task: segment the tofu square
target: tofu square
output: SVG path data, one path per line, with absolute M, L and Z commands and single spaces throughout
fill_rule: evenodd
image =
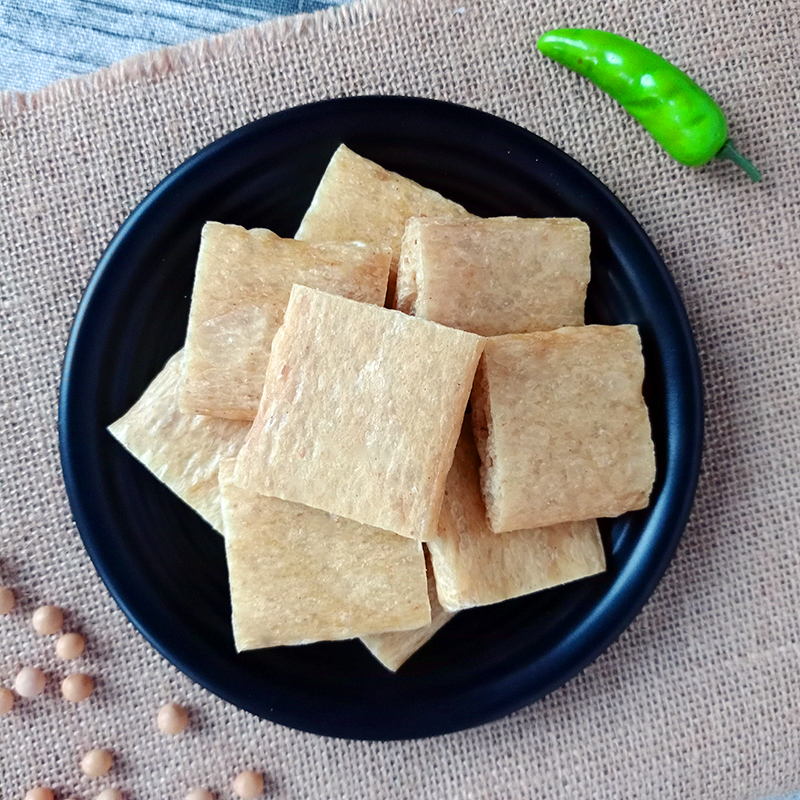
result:
M 312 242 L 360 241 L 379 246 L 389 247 L 392 252 L 388 297 L 389 305 L 393 301 L 396 272 L 401 240 L 406 222 L 411 216 L 462 217 L 471 216 L 463 207 L 438 193 L 383 167 L 357 154 L 342 144 L 334 153 L 319 184 L 311 204 L 299 226 L 295 239 Z
M 396 307 L 405 312 L 449 326 L 488 336 L 544 330 L 583 324 L 587 285 L 590 279 L 590 239 L 588 226 L 580 220 L 568 218 L 531 219 L 512 217 L 460 219 L 415 218 L 408 220 L 402 241 L 398 270 Z
M 218 474 L 220 462 L 237 454 L 250 428 L 249 422 L 185 414 L 178 409 L 184 353 L 183 349 L 175 354 L 151 383 L 140 398 L 128 412 L 108 427 L 109 432 L 136 458 L 162 482 L 218 531 L 222 532 Z
M 497 532 L 540 527 L 576 520 L 615 516 L 647 505 L 655 476 L 655 457 L 647 410 L 642 393 L 644 364 L 638 331 L 635 325 L 567 327 L 551 331 L 488 338 L 476 378 L 472 404 L 475 438 L 481 458 L 481 483 L 491 529 Z
M 428 596 L 431 612 L 431 620 L 429 624 L 416 629 L 367 635 L 360 638 L 372 654 L 378 660 L 389 670 L 395 671 L 426 643 L 455 615 L 443 609 L 438 599 L 435 580 L 429 558 L 426 553 L 426 560 L 428 587 Z
M 274 338 L 259 412 L 236 462 L 236 483 L 243 488 L 303 504 L 422 541 L 435 534 L 445 484 L 484 339 L 477 336 L 389 310 L 295 285 L 285 313 L 284 323 Z
M 184 412 L 252 421 L 257 411 L 272 339 L 281 323 L 292 285 L 298 283 L 367 302 L 383 305 L 387 286 L 390 250 L 353 242 L 314 245 L 280 237 L 266 229 L 245 229 L 239 226 L 210 222 L 203 227 L 193 290 L 187 335 L 181 408 Z
M 479 482 L 479 458 L 469 421 L 462 431 L 447 482 L 437 536 L 427 543 L 434 572 L 439 600 L 443 608 L 451 612 L 476 606 L 487 605 L 539 591 L 605 571 L 605 557 L 596 519 L 568 522 L 541 528 L 495 533 L 489 528 Z
M 232 607 L 232 622 L 237 650 L 352 638 L 367 634 L 425 626 L 431 621 L 424 556 L 421 543 L 310 508 L 244 490 L 233 484 L 234 460 L 223 461 L 219 474 Z

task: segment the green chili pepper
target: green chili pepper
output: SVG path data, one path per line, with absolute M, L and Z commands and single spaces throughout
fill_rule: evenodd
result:
M 699 166 L 707 163 L 714 157 L 727 158 L 743 168 L 754 182 L 762 179 L 759 171 L 737 151 L 729 137 L 725 116 L 715 101 L 683 72 L 660 56 L 639 44 L 616 34 L 590 29 L 559 29 L 546 32 L 538 40 L 537 47 L 545 55 L 589 79 L 621 104 L 676 161 L 688 166 Z

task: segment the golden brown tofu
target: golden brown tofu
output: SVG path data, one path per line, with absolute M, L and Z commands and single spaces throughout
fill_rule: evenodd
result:
M 395 671 L 426 643 L 453 617 L 453 613 L 445 610 L 439 603 L 433 571 L 428 558 L 426 558 L 428 585 L 428 595 L 431 612 L 431 623 L 417 629 L 376 634 L 361 637 L 362 641 L 374 656 L 389 670 Z
M 588 225 L 576 219 L 533 219 L 502 217 L 486 219 L 451 219 L 413 218 L 408 221 L 402 241 L 397 280 L 397 307 L 406 313 L 485 336 L 546 330 L 583 324 L 586 292 L 590 277 L 590 246 Z
M 390 304 L 394 297 L 394 290 L 401 239 L 406 222 L 411 216 L 461 217 L 470 216 L 462 206 L 445 198 L 440 194 L 398 174 L 387 170 L 341 145 L 333 155 L 296 234 L 296 239 L 313 242 L 360 241 L 381 247 L 389 247 L 393 253 L 389 279 L 388 300 Z
M 389 250 L 353 242 L 315 245 L 279 237 L 266 229 L 247 230 L 239 226 L 208 222 L 203 229 L 195 277 L 187 335 L 181 408 L 185 412 L 237 419 L 253 419 L 257 411 L 273 336 L 281 323 L 292 285 L 298 283 L 367 302 L 383 305 L 387 285 L 390 255 Z
M 473 426 L 481 460 L 481 484 L 491 528 L 497 532 L 546 526 L 575 520 L 617 516 L 629 510 L 646 507 L 655 477 L 655 459 L 647 409 L 642 394 L 644 364 L 638 331 L 634 325 L 607 326 L 595 325 L 583 327 L 568 327 L 549 332 L 508 335 L 487 339 L 473 394 Z
M 160 480 L 219 532 L 223 529 L 219 505 L 218 469 L 222 459 L 236 455 L 250 427 L 248 422 L 185 414 L 179 410 L 180 386 L 184 351 L 179 351 L 167 363 L 131 409 L 108 428 L 109 432 L 132 454 Z
M 236 463 L 236 482 L 243 488 L 307 505 L 422 541 L 435 534 L 445 483 L 484 339 L 477 336 L 392 311 L 295 285 L 286 311 L 284 323 L 273 342 L 260 409 Z
M 528 594 L 601 572 L 605 569 L 605 558 L 596 520 L 562 523 L 548 527 L 496 533 L 489 528 L 479 482 L 479 458 L 468 419 L 461 434 L 447 482 L 437 536 L 427 543 L 434 572 L 439 600 L 444 608 L 453 612 L 475 606 L 485 605 Z
M 395 631 L 428 625 L 431 621 L 424 556 L 421 543 L 298 504 L 263 496 L 237 487 L 233 481 L 234 461 L 224 461 L 219 472 L 235 641 L 238 650 L 350 638 L 386 631 Z

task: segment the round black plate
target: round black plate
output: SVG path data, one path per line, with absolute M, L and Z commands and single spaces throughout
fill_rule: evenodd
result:
M 701 381 L 697 356 L 684 309 L 664 264 L 641 228 L 608 189 L 562 151 L 525 130 L 484 113 L 437 101 L 392 97 L 335 99 L 285 111 L 245 126 L 205 148 L 163 181 L 125 222 L 100 261 L 78 310 L 65 358 L 59 412 L 62 465 L 73 514 L 88 551 L 109 590 L 136 627 L 170 661 L 203 686 L 236 705 L 281 724 L 316 733 L 349 738 L 394 739 L 436 735 L 487 722 L 530 703 L 574 676 L 615 639 L 644 604 L 671 558 L 687 518 L 698 477 L 702 432 Z M 132 405 L 184 338 L 200 230 L 206 219 L 268 229 L 291 238 L 333 151 L 342 141 L 363 155 L 445 194 L 478 215 L 577 216 L 591 225 L 593 272 L 587 309 L 590 321 L 639 325 L 646 359 L 646 390 L 657 453 L 657 482 L 650 507 L 602 525 L 609 570 L 603 575 L 502 604 L 460 613 L 394 675 L 383 668 L 358 641 L 268 649 L 237 655 L 233 645 L 223 541 L 114 441 L 104 428 Z

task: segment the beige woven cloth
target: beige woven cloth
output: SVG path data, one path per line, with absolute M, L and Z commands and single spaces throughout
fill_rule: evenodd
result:
M 52 785 L 60 797 L 92 798 L 104 785 L 118 785 L 128 798 L 182 798 L 191 785 L 204 785 L 228 799 L 232 775 L 247 766 L 267 773 L 267 797 L 471 800 L 545 798 L 746 800 L 800 790 L 800 422 L 798 340 L 800 333 L 800 212 L 798 0 L 715 0 L 613 3 L 597 0 L 532 4 L 523 0 L 410 0 L 387 5 L 370 2 L 293 19 L 130 60 L 96 75 L 51 86 L 31 97 L 0 95 L 0 442 L 0 583 L 13 586 L 20 600 L 13 614 L 0 617 L 0 685 L 10 685 L 20 664 L 38 663 L 52 675 L 46 693 L 0 718 L 0 798 L 12 800 L 37 782 Z M 535 705 L 491 725 L 430 740 L 389 743 L 348 742 L 302 734 L 253 717 L 208 694 L 163 660 L 128 623 L 95 574 L 71 520 L 59 469 L 56 422 L 58 376 L 70 322 L 93 266 L 122 220 L 158 181 L 197 149 L 255 117 L 315 99 L 365 92 L 430 96 L 481 108 L 527 127 L 565 149 L 608 184 L 644 225 L 675 276 L 691 317 L 703 362 L 707 394 L 707 445 L 696 507 L 674 562 L 649 603 L 622 637 L 580 676 Z M 537 32 L 563 24 L 610 28 L 656 48 L 694 75 L 725 107 L 737 143 L 765 172 L 760 186 L 726 163 L 695 171 L 676 165 L 614 103 L 583 80 L 539 56 L 532 45 Z M 53 657 L 53 641 L 30 631 L 30 611 L 44 601 L 67 608 L 67 626 L 85 632 L 90 644 L 80 665 L 97 678 L 91 700 L 74 707 L 58 696 L 58 679 L 70 669 Z M 154 712 L 168 698 L 192 708 L 192 725 L 184 737 L 168 738 L 155 733 Z M 81 778 L 77 759 L 90 746 L 106 746 L 117 754 L 108 779 Z

